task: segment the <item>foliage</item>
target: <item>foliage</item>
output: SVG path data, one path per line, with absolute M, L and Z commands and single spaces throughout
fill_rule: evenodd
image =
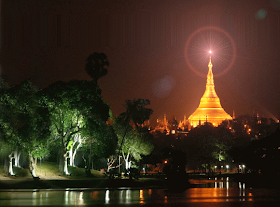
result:
M 102 100 L 101 95 L 101 91 L 94 82 L 73 80 L 66 83 L 64 82 L 58 82 L 50 86 L 44 90 L 43 94 L 45 103 L 49 107 L 51 114 L 51 118 L 53 125 L 52 132 L 55 138 L 64 137 L 63 144 L 66 149 L 74 134 L 87 130 L 87 131 L 94 130 L 98 128 L 100 122 L 106 122 L 108 115 L 109 106 Z
M 133 125 L 137 128 L 141 127 L 141 124 L 142 126 L 147 119 L 148 121 L 150 117 L 153 112 L 153 110 L 145 107 L 150 104 L 150 102 L 147 98 L 146 100 L 142 99 L 134 99 L 133 101 L 129 100 L 126 100 L 125 102 L 126 104 L 125 105 L 126 111 L 122 113 L 119 115 L 119 119 L 121 119 L 125 122 L 122 123 L 126 124 L 132 121 Z
M 101 91 L 98 86 L 94 81 L 77 80 L 73 80 L 68 82 L 58 82 L 51 85 L 43 91 L 42 95 L 44 98 L 44 102 L 49 108 L 51 116 L 52 127 L 51 129 L 53 140 L 57 142 L 62 148 L 65 159 L 67 159 L 66 155 L 72 145 L 75 135 L 80 134 L 83 138 L 89 138 L 93 136 L 107 120 L 109 115 L 109 106 L 102 100 Z M 65 165 L 64 170 L 65 171 Z
M 191 130 L 187 138 L 187 155 L 189 164 L 197 167 L 202 166 L 206 166 L 210 167 L 212 165 L 217 164 L 222 161 L 229 159 L 229 151 L 233 143 L 233 140 L 230 132 L 227 128 L 223 127 L 214 127 L 211 125 L 204 125 L 195 128 Z
M 118 146 L 120 147 L 125 130 L 127 131 L 125 139 L 123 140 L 121 152 L 124 154 L 131 154 L 134 159 L 138 161 L 141 159 L 141 155 L 146 155 L 150 154 L 153 149 L 153 145 L 151 141 L 151 136 L 148 132 L 144 133 L 139 133 L 139 130 L 134 129 L 130 126 L 126 127 L 122 124 L 118 123 L 119 119 L 114 120 L 114 128 L 116 133 L 118 137 Z
M 93 80 L 97 82 L 98 79 L 106 75 L 108 71 L 105 67 L 105 66 L 109 66 L 109 61 L 107 60 L 107 56 L 103 53 L 99 53 L 95 52 L 92 54 L 90 54 L 86 60 L 86 64 L 85 69 L 88 74 Z
M 50 124 L 49 117 L 49 112 L 47 108 L 40 103 L 40 98 L 37 93 L 38 90 L 34 87 L 30 81 L 25 81 L 20 84 L 16 86 L 12 87 L 7 87 L 3 90 L 1 90 L 1 105 L 2 109 L 1 118 L 1 133 L 5 141 L 12 146 L 16 146 L 23 150 L 27 152 L 27 153 L 30 158 L 30 165 L 33 165 L 33 159 L 36 158 L 45 156 L 48 152 L 46 145 L 50 134 L 49 129 Z M 35 169 L 32 166 L 31 169 Z
M 130 155 L 136 160 L 139 161 L 142 157 L 142 155 L 147 155 L 151 153 L 153 146 L 151 140 L 151 135 L 148 131 L 146 127 L 144 131 L 143 125 L 146 120 L 148 120 L 153 111 L 145 106 L 150 104 L 150 100 L 138 99 L 134 99 L 133 101 L 129 100 L 126 100 L 126 111 L 118 116 L 114 121 L 113 124 L 114 129 L 118 137 L 118 157 L 121 152 L 126 162 L 126 169 L 130 168 L 128 166 Z
M 2 134 L 5 138 L 6 142 L 11 143 L 9 144 L 19 146 L 23 149 L 32 154 L 34 158 L 44 156 L 47 152 L 45 144 L 47 139 L 49 136 L 49 117 L 48 110 L 44 106 L 40 105 L 39 98 L 37 95 L 37 90 L 30 81 L 26 81 L 18 85 L 7 89 L 2 93 L 1 97 L 1 105 L 3 110 L 1 116 L 1 128 Z
M 83 144 L 81 148 L 83 155 L 82 155 L 85 162 L 85 165 L 88 167 L 88 171 L 90 168 L 91 160 L 95 159 L 106 158 L 107 158 L 115 152 L 117 143 L 117 138 L 114 131 L 113 130 L 112 126 L 104 124 L 100 125 L 98 129 L 93 132 L 89 133 L 87 137 L 88 137 Z

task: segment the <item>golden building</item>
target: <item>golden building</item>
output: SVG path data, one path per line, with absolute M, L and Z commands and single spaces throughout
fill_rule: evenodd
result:
M 230 115 L 225 112 L 220 103 L 220 100 L 217 95 L 215 91 L 214 81 L 213 76 L 212 70 L 211 55 L 210 58 L 208 66 L 209 70 L 207 76 L 206 90 L 200 101 L 199 107 L 196 110 L 188 119 L 191 126 L 195 127 L 198 125 L 206 123 L 204 122 L 209 122 L 213 124 L 214 126 L 218 126 L 223 120 L 231 120 L 232 118 Z

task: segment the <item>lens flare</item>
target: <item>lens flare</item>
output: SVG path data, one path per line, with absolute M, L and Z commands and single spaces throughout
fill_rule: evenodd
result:
M 213 64 L 213 71 L 216 77 L 223 75 L 229 71 L 233 65 L 236 57 L 236 47 L 234 42 L 231 36 L 224 30 L 220 28 L 216 27 L 204 27 L 195 31 L 191 34 L 187 40 L 185 47 L 185 59 L 189 68 L 193 70 L 195 73 L 204 78 L 207 74 L 208 71 L 206 67 L 208 64 L 210 54 Z M 211 50 L 208 49 L 211 48 Z

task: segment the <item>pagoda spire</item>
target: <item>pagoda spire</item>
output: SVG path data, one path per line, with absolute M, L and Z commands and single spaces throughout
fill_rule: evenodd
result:
M 208 84 L 208 86 L 213 86 L 214 88 L 214 81 L 213 77 L 212 66 L 213 66 L 211 60 L 211 54 L 209 58 L 209 62 L 208 66 L 209 70 L 207 76 L 207 83 L 206 88 Z
M 209 62 L 208 67 L 211 67 L 212 70 L 212 68 L 211 55 L 209 57 Z
M 215 88 L 213 75 L 212 68 L 213 66 L 211 58 L 211 51 L 209 51 L 210 57 L 209 55 L 208 71 L 206 85 L 206 89 L 200 101 L 199 107 L 196 110 L 188 119 L 190 123 L 194 126 L 200 125 L 201 121 L 205 122 L 209 122 L 216 126 L 218 126 L 223 120 L 228 119 L 226 120 L 231 120 L 232 118 L 230 115 L 225 112 L 220 103 L 220 100 L 216 93 Z

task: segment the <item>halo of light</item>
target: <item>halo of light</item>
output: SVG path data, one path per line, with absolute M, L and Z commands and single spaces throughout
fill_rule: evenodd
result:
M 153 94 L 157 97 L 160 98 L 164 98 L 168 96 L 173 89 L 176 83 L 175 79 L 171 76 L 167 75 L 157 80 L 153 83 L 152 90 Z
M 255 15 L 255 18 L 259 20 L 261 20 L 265 19 L 266 15 L 267 17 L 267 11 L 265 9 L 261 9 L 257 11 Z
M 200 33 L 208 30 L 215 31 L 221 33 L 227 37 L 230 42 L 232 49 L 233 52 L 232 57 L 228 65 L 223 71 L 219 73 L 215 73 L 215 77 L 218 77 L 223 75 L 228 72 L 231 68 L 235 60 L 236 56 L 236 47 L 233 39 L 227 32 L 222 29 L 218 27 L 210 26 L 206 26 L 208 27 L 204 27 L 197 30 L 192 33 L 187 40 L 184 51 L 185 53 L 185 59 L 187 63 L 187 64 L 195 73 L 204 78 L 205 76 L 205 74 L 196 70 L 196 69 L 191 63 L 188 57 L 188 54 L 187 49 L 189 48 L 190 44 L 194 37 L 196 37 Z M 209 53 L 211 52 L 212 54 L 212 50 L 210 50 Z M 207 65 L 206 66 L 207 68 Z

